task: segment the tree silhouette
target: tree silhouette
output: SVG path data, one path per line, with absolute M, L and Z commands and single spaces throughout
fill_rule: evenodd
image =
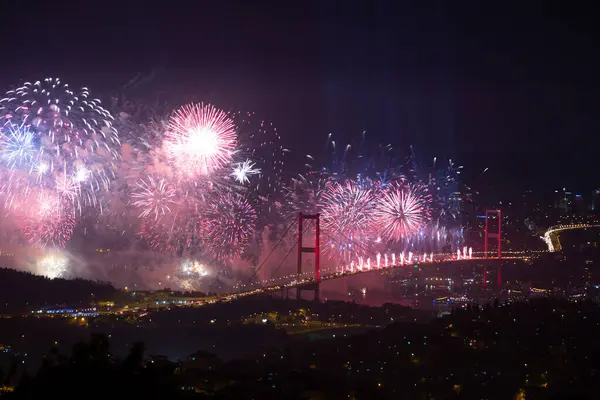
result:
M 95 399 L 120 398 L 170 399 L 177 399 L 182 396 L 181 387 L 174 376 L 175 364 L 171 363 L 154 368 L 151 363 L 144 365 L 144 346 L 141 342 L 134 344 L 128 357 L 123 362 L 111 356 L 109 341 L 105 335 L 93 334 L 89 343 L 79 343 L 74 346 L 71 357 L 61 357 L 54 349 L 49 352 L 35 377 L 31 378 L 25 375 L 15 391 L 7 398 L 22 399 L 57 398 L 80 398 Z

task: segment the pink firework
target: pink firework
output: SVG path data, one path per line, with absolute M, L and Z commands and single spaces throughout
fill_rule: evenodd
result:
M 363 186 L 353 181 L 349 180 L 343 183 L 333 182 L 328 183 L 322 195 L 319 205 L 322 218 L 322 227 L 324 235 L 332 241 L 324 249 L 332 253 L 344 252 L 345 256 L 365 251 L 366 242 L 370 236 L 373 223 L 377 197 L 377 187 Z
M 237 141 L 236 129 L 234 123 L 225 112 L 210 105 L 198 104 L 188 104 L 175 111 L 168 124 L 166 135 L 166 149 L 171 161 L 178 171 L 189 177 L 196 177 L 200 175 L 207 175 L 223 167 L 230 162 L 236 149 Z
M 137 185 L 136 189 L 132 195 L 133 200 L 132 205 L 140 209 L 139 217 L 142 218 L 154 217 L 157 221 L 164 216 L 171 212 L 171 208 L 175 202 L 175 190 L 163 179 L 155 179 L 150 176 L 146 180 L 142 179 Z
M 203 220 L 204 234 L 207 244 L 211 249 L 213 254 L 218 258 L 223 258 L 227 257 L 232 258 L 241 254 L 248 245 L 256 227 L 257 215 L 254 209 L 247 200 L 240 195 L 231 193 L 227 193 L 211 202 Z
M 430 219 L 430 207 L 431 197 L 426 188 L 420 185 L 414 185 L 399 183 L 393 183 L 383 193 L 378 203 L 376 214 L 376 225 L 378 233 L 384 238 L 395 242 L 416 235 Z
M 149 246 L 155 251 L 174 252 L 183 252 L 189 249 L 196 248 L 199 244 L 199 229 L 198 224 L 194 218 L 185 213 L 175 213 L 168 214 L 168 218 L 155 219 L 153 218 L 143 218 L 140 235 L 145 238 Z
M 60 201 L 58 196 L 44 193 L 40 193 L 34 200 L 29 209 L 24 210 L 26 214 L 22 220 L 21 230 L 29 243 L 36 247 L 64 247 L 66 243 L 70 240 L 75 224 L 75 218 L 72 211 L 68 205 Z

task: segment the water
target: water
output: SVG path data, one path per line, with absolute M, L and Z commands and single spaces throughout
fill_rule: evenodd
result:
M 465 305 L 469 303 L 487 301 L 493 293 L 493 289 L 482 289 L 480 283 L 483 279 L 481 266 L 468 265 L 456 265 L 417 267 L 409 267 L 392 270 L 380 271 L 374 271 L 322 282 L 320 288 L 320 299 L 325 300 L 351 301 L 361 304 L 371 306 L 381 306 L 386 303 L 397 304 L 423 310 L 434 310 L 441 311 L 448 310 L 452 307 Z M 306 290 L 302 297 L 308 299 L 312 298 L 312 293 Z

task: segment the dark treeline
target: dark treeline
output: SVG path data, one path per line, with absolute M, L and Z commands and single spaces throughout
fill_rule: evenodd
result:
M 94 334 L 89 343 L 78 343 L 73 348 L 72 355 L 68 357 L 61 354 L 55 349 L 51 349 L 45 357 L 41 366 L 33 379 L 26 374 L 22 376 L 16 393 L 7 393 L 6 398 L 35 399 L 50 397 L 67 399 L 84 397 L 91 399 L 126 398 L 171 399 L 181 398 L 184 393 L 180 390 L 179 377 L 174 374 L 176 365 L 170 362 L 158 363 L 148 362 L 144 357 L 144 346 L 140 343 L 134 344 L 129 355 L 123 359 L 112 357 L 107 336 Z M 4 382 L 10 382 L 12 367 L 4 378 L 0 375 Z
M 65 279 L 51 279 L 25 272 L 8 269 L 0 269 L 0 313 L 22 311 L 47 306 L 53 306 L 61 304 L 72 306 L 85 306 L 96 300 L 107 300 L 114 296 L 117 291 L 112 285 L 102 282 L 96 282 L 80 279 L 69 280 Z

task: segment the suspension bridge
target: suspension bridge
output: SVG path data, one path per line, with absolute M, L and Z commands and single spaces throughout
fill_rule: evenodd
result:
M 502 214 L 500 210 L 486 210 L 484 233 L 484 252 L 473 252 L 472 248 L 466 246 L 451 253 L 445 253 L 381 252 L 350 239 L 342 232 L 336 232 L 364 255 L 331 268 L 321 268 L 321 234 L 327 236 L 329 240 L 335 240 L 331 235 L 321 230 L 319 214 L 299 214 L 297 220 L 287 228 L 286 235 L 292 225 L 297 225 L 297 239 L 284 258 L 269 278 L 263 281 L 251 280 L 244 284 L 237 284 L 235 291 L 227 296 L 233 298 L 256 294 L 282 292 L 294 288 L 299 299 L 302 291 L 313 291 L 315 299 L 319 299 L 319 285 L 324 281 L 370 272 L 390 270 L 414 266 L 442 264 L 456 261 L 467 262 L 525 260 L 534 256 L 537 252 L 502 252 L 502 231 L 501 220 Z M 295 273 L 277 277 L 274 276 L 295 249 L 297 257 L 297 264 Z M 256 270 L 254 276 L 260 271 L 274 251 L 283 241 L 283 237 L 272 251 Z M 487 271 L 484 263 L 484 283 Z M 310 235 L 305 234 L 311 227 L 312 231 Z M 310 256 L 310 263 L 303 262 Z M 498 278 L 499 282 L 501 278 L 500 272 Z
M 380 253 L 366 249 L 359 243 L 354 244 L 362 249 L 365 256 L 338 266 L 321 268 L 320 259 L 320 234 L 328 234 L 321 231 L 319 215 L 310 215 L 300 214 L 294 224 L 298 227 L 296 240 L 269 278 L 261 281 L 256 279 L 234 286 L 232 292 L 205 298 L 176 299 L 172 302 L 167 300 L 157 301 L 155 307 L 168 306 L 181 303 L 200 306 L 220 301 L 232 301 L 248 296 L 260 294 L 289 294 L 290 289 L 294 289 L 299 299 L 303 291 L 314 292 L 315 299 L 319 299 L 319 285 L 323 282 L 366 273 L 391 271 L 396 269 L 453 263 L 476 263 L 483 268 L 483 286 L 487 284 L 487 267 L 491 264 L 497 266 L 496 278 L 498 286 L 502 285 L 501 276 L 502 266 L 505 261 L 516 260 L 527 260 L 546 252 L 560 251 L 559 234 L 567 230 L 600 228 L 600 224 L 577 224 L 552 226 L 541 237 L 548 245 L 548 251 L 502 251 L 501 243 L 502 235 L 500 210 L 487 210 L 484 231 L 484 252 L 475 252 L 470 248 L 464 247 L 452 253 L 436 253 L 420 254 L 408 252 L 400 253 Z M 283 276 L 274 276 L 295 249 L 297 259 L 296 271 Z M 266 263 L 278 247 L 284 243 L 283 237 L 255 272 L 254 276 Z M 312 265 L 308 265 L 304 262 L 306 255 L 313 255 Z M 314 230 L 310 236 L 305 234 L 310 227 Z M 119 312 L 125 312 L 129 309 L 124 309 Z M 289 231 L 293 224 L 288 227 Z

